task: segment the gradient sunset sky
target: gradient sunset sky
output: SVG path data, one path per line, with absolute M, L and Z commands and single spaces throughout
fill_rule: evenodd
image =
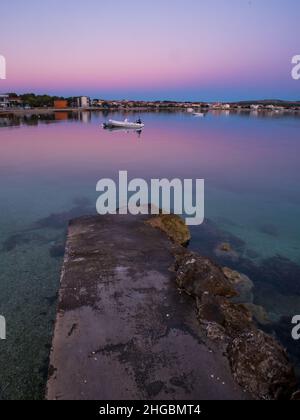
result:
M 165 99 L 188 100 L 233 100 L 267 98 L 300 99 L 300 81 L 294 81 L 291 76 L 291 58 L 300 52 L 300 0 L 83 0 L 1 0 L 0 13 L 0 54 L 5 56 L 7 61 L 7 81 L 0 80 L 0 92 L 14 91 L 18 93 L 29 92 L 57 94 L 66 96 L 81 95 L 111 99 Z

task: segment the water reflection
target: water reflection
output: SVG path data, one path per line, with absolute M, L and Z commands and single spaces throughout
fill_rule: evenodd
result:
M 83 111 L 58 111 L 52 112 L 46 110 L 36 114 L 35 111 L 22 111 L 14 113 L 0 113 L 0 127 L 9 127 L 26 125 L 31 126 L 36 126 L 40 124 L 45 124 L 66 121 L 79 121 L 87 124 L 92 122 L 95 116 L 105 121 L 109 115 L 119 115 L 124 117 L 140 115 L 140 111 L 118 110 L 112 111 L 91 111 L 87 110 Z M 284 120 L 293 119 L 299 121 L 300 119 L 300 113 L 287 112 L 281 111 L 262 111 L 239 109 L 233 110 L 213 110 L 204 114 L 207 116 L 219 117 L 240 116 L 238 117 L 261 119 L 286 119 Z M 154 111 L 149 110 L 147 113 L 151 114 L 170 115 L 184 115 L 188 117 L 193 118 L 192 114 L 178 110 L 158 110 Z
M 118 127 L 111 127 L 109 128 L 103 128 L 105 131 L 113 133 L 124 133 L 129 134 L 134 133 L 136 134 L 138 138 L 142 138 L 141 137 L 143 130 L 141 129 L 129 129 Z
M 30 126 L 37 126 L 42 124 L 46 124 L 58 122 L 68 121 L 81 121 L 87 123 L 91 122 L 91 112 L 74 112 L 62 111 L 48 112 L 46 111 L 38 113 L 24 111 L 16 114 L 11 113 L 5 114 L 0 115 L 0 127 L 7 127 Z
M 61 112 L 57 112 L 53 113 L 55 114 L 55 120 L 58 121 L 64 121 L 69 119 L 69 115 L 68 112 L 60 111 Z
M 11 114 L 3 116 L 2 117 L 0 113 L 0 127 L 14 127 L 26 125 L 31 126 L 36 126 L 42 123 L 46 123 L 55 122 L 56 118 L 55 113 L 32 114 L 27 114 L 23 113 L 19 115 L 17 114 L 15 115 Z

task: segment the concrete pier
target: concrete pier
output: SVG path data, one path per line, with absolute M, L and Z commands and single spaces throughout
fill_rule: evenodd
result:
M 234 382 L 227 359 L 203 337 L 196 317 L 194 299 L 178 291 L 171 266 L 175 263 L 172 251 L 175 246 L 164 233 L 146 224 L 144 216 L 119 216 L 86 217 L 70 222 L 65 258 L 62 273 L 57 317 L 53 342 L 46 396 L 47 400 L 129 400 L 133 399 L 162 400 L 247 399 L 247 394 Z

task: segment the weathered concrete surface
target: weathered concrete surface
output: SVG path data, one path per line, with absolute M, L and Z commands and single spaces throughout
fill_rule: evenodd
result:
M 173 272 L 169 268 L 174 262 L 172 251 L 173 245 L 165 234 L 145 223 L 145 217 L 119 216 L 88 217 L 75 220 L 70 224 L 65 258 L 61 281 L 58 312 L 51 356 L 49 376 L 46 399 L 96 400 L 115 399 L 125 400 L 132 399 L 177 399 L 244 399 L 248 396 L 233 380 L 227 359 L 214 347 L 209 348 L 197 320 L 193 298 L 181 293 L 177 288 Z

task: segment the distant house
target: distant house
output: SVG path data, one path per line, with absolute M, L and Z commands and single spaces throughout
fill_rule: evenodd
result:
M 66 100 L 55 100 L 54 103 L 54 108 L 57 109 L 64 109 L 68 108 L 68 101 Z
M 8 108 L 9 106 L 9 96 L 5 94 L 1 94 L 0 97 L 0 108 Z
M 98 107 L 99 105 L 99 99 L 91 99 L 90 102 L 90 106 L 94 107 Z
M 10 96 L 9 99 L 9 106 L 14 108 L 18 108 L 23 107 L 23 103 L 22 99 L 17 96 Z
M 10 96 L 7 94 L 1 94 L 0 97 L 0 108 L 14 108 L 21 107 L 23 104 L 22 100 L 19 97 L 15 96 Z
M 101 99 L 92 99 L 90 102 L 90 106 L 97 107 L 103 107 L 105 104 L 107 102 Z
M 216 102 L 218 103 L 214 103 L 212 106 L 212 109 L 219 109 L 223 106 L 222 105 L 220 102 Z

